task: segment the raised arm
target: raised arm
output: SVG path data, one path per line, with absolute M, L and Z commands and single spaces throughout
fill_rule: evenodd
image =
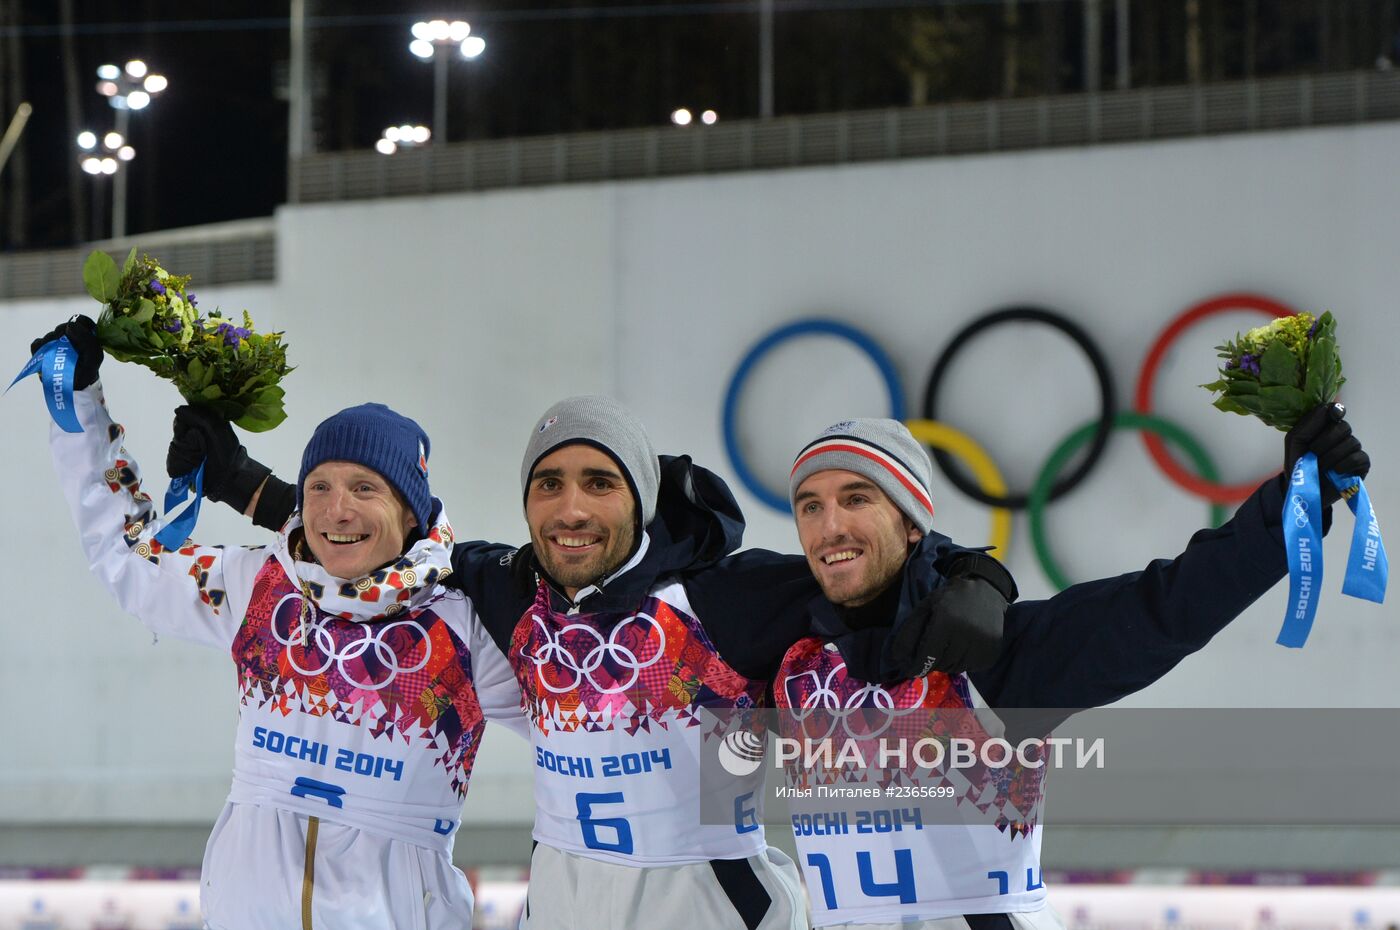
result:
M 51 425 L 50 446 L 55 470 L 78 531 L 83 551 L 91 569 L 124 610 L 138 617 L 152 631 L 220 648 L 230 645 L 249 600 L 253 581 L 267 555 L 260 550 L 199 546 L 189 542 L 177 550 L 165 550 L 154 540 L 157 511 L 150 497 L 141 488 L 139 468 L 123 446 L 124 429 L 111 420 L 103 400 L 100 382 L 84 378 L 88 383 L 74 394 L 74 408 L 83 432 L 67 433 Z M 79 371 L 88 365 L 94 379 L 101 355 L 94 335 L 88 342 L 81 333 L 69 334 L 80 354 Z
M 1105 705 L 1150 685 L 1207 642 L 1287 573 L 1281 525 L 1284 491 L 1282 475 L 1264 482 L 1222 527 L 1198 531 L 1176 559 L 1154 561 L 1141 571 L 1076 585 L 1047 600 L 1016 603 L 1007 612 L 1003 654 L 995 667 L 971 676 L 980 693 L 995 707 L 1081 709 Z M 1303 453 L 1311 451 L 1318 456 L 1319 469 L 1364 477 L 1371 463 L 1338 410 L 1329 405 L 1315 409 L 1284 437 L 1285 476 Z M 1323 502 L 1327 508 L 1340 497 L 1328 481 L 1323 482 Z

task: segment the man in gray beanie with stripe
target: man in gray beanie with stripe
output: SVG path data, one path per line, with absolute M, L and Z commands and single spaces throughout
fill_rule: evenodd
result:
M 932 467 L 926 450 L 898 420 L 842 420 L 821 433 L 796 455 L 789 486 L 801 547 L 826 598 L 812 602 L 811 634 L 788 649 L 773 683 L 785 728 L 824 708 L 897 715 L 901 733 L 955 732 L 981 742 L 1000 736 L 1022 746 L 1080 709 L 1106 705 L 1149 685 L 1205 643 L 1287 573 L 1281 528 L 1284 477 L 1305 451 L 1344 474 L 1366 474 L 1370 461 L 1336 408 L 1327 404 L 1312 411 L 1285 438 L 1285 472 L 1264 482 L 1224 526 L 1199 531 L 1175 560 L 1156 560 L 1140 572 L 1076 585 L 1045 601 L 1019 601 L 1010 575 L 991 556 L 957 549 L 933 530 Z M 859 926 L 863 930 L 998 930 L 1063 927 L 1048 904 L 1039 866 L 1044 767 L 1025 764 L 1019 758 L 1008 767 L 965 770 L 961 789 L 927 827 L 899 832 L 799 832 L 797 840 L 817 927 Z M 849 781 L 889 783 L 910 773 L 898 766 L 886 771 L 853 770 Z M 865 872 L 895 870 L 898 882 L 851 880 L 860 862 Z M 912 775 L 917 789 L 945 784 L 938 769 Z M 962 824 L 948 818 L 949 805 L 964 811 Z
M 887 419 L 846 420 L 827 428 L 797 455 L 790 477 L 790 495 L 808 563 L 828 600 L 843 607 L 866 607 L 889 589 L 915 545 L 932 531 L 934 509 L 930 489 L 932 468 L 928 453 L 901 422 Z M 920 641 L 892 641 L 876 680 L 916 677 L 932 671 L 958 671 L 987 668 L 1000 654 L 1002 613 L 1017 593 L 1009 573 L 992 557 L 969 551 L 943 567 L 948 583 L 940 587 L 926 606 L 937 621 L 919 629 Z M 901 518 L 896 525 L 867 527 L 857 546 L 841 535 L 816 535 L 815 552 L 806 541 L 825 526 L 819 522 L 841 512 L 872 518 L 870 508 L 861 508 L 872 492 L 883 495 Z M 827 491 L 839 492 L 844 506 L 821 507 L 819 499 Z

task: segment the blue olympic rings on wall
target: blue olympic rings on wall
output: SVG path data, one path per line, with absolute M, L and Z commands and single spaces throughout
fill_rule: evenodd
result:
M 745 384 L 759 362 L 774 349 L 786 341 L 806 336 L 832 336 L 845 340 L 865 353 L 876 366 L 885 384 L 890 404 L 889 418 L 903 421 L 906 415 L 903 388 L 898 372 L 889 356 L 877 342 L 859 329 L 835 320 L 819 318 L 810 318 L 791 322 L 771 332 L 751 348 L 742 359 L 730 380 L 723 407 L 722 426 L 726 450 L 731 463 L 742 484 L 763 503 L 781 512 L 790 513 L 789 497 L 785 487 L 781 493 L 775 492 L 761 481 L 744 456 L 737 433 L 737 417 L 739 401 Z

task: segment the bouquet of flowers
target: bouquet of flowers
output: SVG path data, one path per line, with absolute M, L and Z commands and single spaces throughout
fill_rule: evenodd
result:
M 1202 386 L 1218 395 L 1213 405 L 1222 410 L 1253 415 L 1279 430 L 1288 432 L 1310 410 L 1333 401 L 1344 381 L 1335 335 L 1336 322 L 1328 311 L 1315 318 L 1306 312 L 1280 318 L 1216 347 L 1224 361 L 1219 380 Z M 1309 451 L 1299 458 L 1287 480 L 1281 524 L 1290 576 L 1290 593 L 1284 623 L 1276 641 L 1295 648 L 1305 645 L 1314 620 L 1323 573 L 1320 481 L 1330 481 L 1356 516 L 1342 593 L 1378 603 L 1383 602 L 1388 575 L 1388 563 L 1379 527 L 1362 479 L 1330 472 L 1320 476 L 1316 456 Z
M 272 429 L 285 419 L 281 378 L 290 372 L 281 333 L 257 334 L 246 310 L 240 326 L 216 309 L 200 315 L 195 294 L 187 290 L 191 278 L 169 273 L 147 254 L 138 258 L 134 247 L 120 271 L 111 256 L 96 250 L 84 262 L 83 277 L 87 293 L 105 305 L 98 319 L 98 337 L 105 351 L 118 360 L 138 363 L 173 382 L 187 403 L 208 407 L 245 430 L 258 432 Z
M 1345 382 L 1335 336 L 1336 321 L 1329 311 L 1316 318 L 1306 312 L 1280 318 L 1217 346 L 1218 356 L 1226 360 L 1218 381 L 1201 386 L 1218 394 L 1213 406 L 1225 411 L 1254 416 L 1281 431 L 1289 431 L 1308 410 L 1334 399 Z

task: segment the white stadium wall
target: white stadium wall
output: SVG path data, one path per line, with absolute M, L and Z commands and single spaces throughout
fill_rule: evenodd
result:
M 1383 519 L 1400 511 L 1400 431 L 1394 420 L 1400 265 L 1395 258 L 1400 127 L 1394 124 L 1142 144 L 284 208 L 278 215 L 279 277 L 276 284 L 199 288 L 202 304 L 252 310 L 260 327 L 286 329 L 297 371 L 287 379 L 289 421 L 274 432 L 246 439 L 253 453 L 292 480 L 303 441 L 318 420 L 347 404 L 380 399 L 418 418 L 433 438 L 432 481 L 461 537 L 524 541 L 517 470 L 528 429 L 554 398 L 577 392 L 613 392 L 642 416 L 662 452 L 687 452 L 728 479 L 750 519 L 747 544 L 794 551 L 791 522 L 759 503 L 737 480 L 724 451 L 720 407 L 735 364 L 768 330 L 803 316 L 835 318 L 864 330 L 892 357 L 914 416 L 932 363 L 953 333 L 972 317 L 1003 306 L 1032 303 L 1062 312 L 1089 330 L 1111 362 L 1120 407 L 1129 408 L 1139 365 L 1155 335 L 1174 315 L 1215 294 L 1246 291 L 1339 315 L 1351 420 L 1377 465 L 1369 487 Z M 10 484 L 3 562 L 12 578 L 0 673 L 7 713 L 0 725 L 0 823 L 211 823 L 228 785 L 235 709 L 228 659 L 176 642 L 159 642 L 111 605 L 87 571 L 47 462 L 45 411 L 27 382 L 0 403 Z M 1303 651 L 1273 645 L 1286 600 L 1283 584 L 1134 704 L 1150 706 L 1399 706 L 1397 610 L 1339 596 L 1348 513 L 1327 542 L 1328 575 L 1315 634 Z M 1094 380 L 1075 346 L 1045 329 L 1018 325 L 987 332 L 953 363 L 940 404 L 941 418 L 976 437 L 1015 487 L 1025 488 L 1057 441 L 1096 413 Z M 1050 537 L 1067 571 L 1078 579 L 1114 574 L 1175 553 L 1206 519 L 1206 506 L 1167 481 L 1133 434 L 1119 433 L 1079 491 L 1050 509 Z M 810 338 L 782 345 L 754 372 L 736 419 L 743 447 L 769 485 L 780 489 L 793 452 L 826 423 L 889 412 L 881 381 L 865 355 L 834 339 Z M 1237 312 L 1193 327 L 1166 358 L 1157 386 L 1158 410 L 1194 433 L 1231 481 L 1278 469 L 1282 437 L 1257 423 L 1215 412 L 1198 384 L 1213 379 L 1214 343 L 1263 319 Z M 163 457 L 175 392 L 140 368 L 107 362 L 107 396 L 155 490 L 164 490 Z M 529 752 L 503 731 L 489 738 L 465 809 L 468 823 L 522 824 L 531 817 Z M 18 370 L 30 339 L 91 302 L 74 299 L 7 304 L 4 357 Z M 989 512 L 936 477 L 936 527 L 966 544 L 987 543 Z M 1006 557 L 1026 598 L 1051 594 L 1019 514 Z M 262 536 L 220 505 L 207 504 L 198 538 L 251 544 Z

